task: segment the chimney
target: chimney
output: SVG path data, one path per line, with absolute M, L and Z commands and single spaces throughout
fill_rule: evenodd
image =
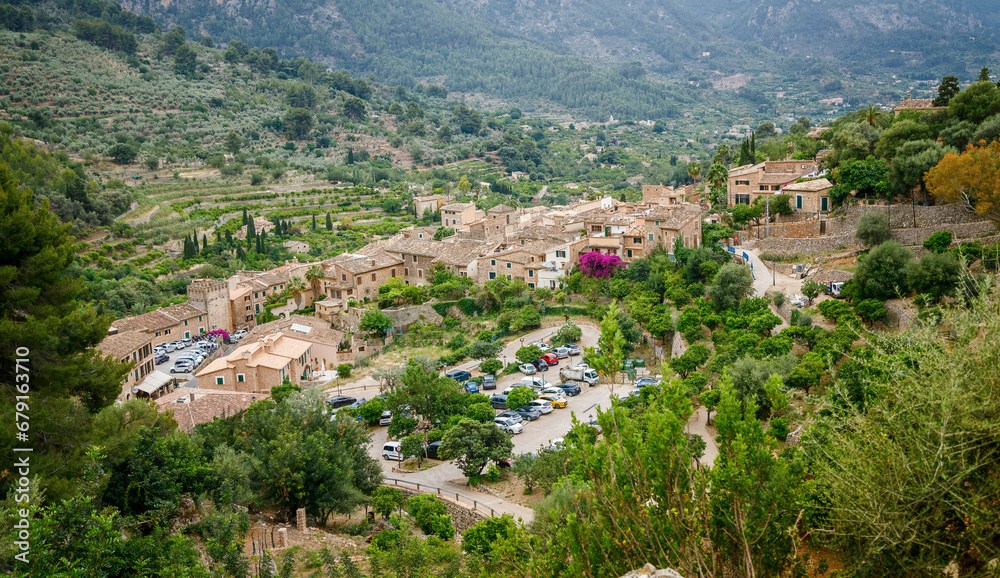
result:
M 249 348 L 243 352 L 243 356 L 245 359 L 247 364 L 249 365 L 252 361 L 252 350 Z
M 374 259 L 370 259 L 370 264 L 373 268 L 376 264 L 376 260 Z

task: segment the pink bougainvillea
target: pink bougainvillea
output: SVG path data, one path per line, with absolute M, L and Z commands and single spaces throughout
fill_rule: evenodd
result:
M 613 276 L 623 264 L 620 258 L 616 255 L 605 255 L 596 251 L 592 251 L 580 256 L 578 260 L 578 269 L 587 276 L 598 278 L 607 278 Z

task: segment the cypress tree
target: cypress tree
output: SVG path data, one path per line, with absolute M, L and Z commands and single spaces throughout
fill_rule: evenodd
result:
M 756 153 L 755 136 L 755 132 L 751 133 L 750 148 L 751 163 L 756 163 Z
M 233 243 L 233 239 L 231 231 L 227 229 L 225 233 L 225 237 L 227 245 L 231 246 Z
M 239 259 L 245 259 L 246 255 L 245 251 L 243 249 L 242 245 L 238 245 L 236 251 L 236 257 Z
M 312 221 L 311 227 L 314 232 L 317 228 L 317 223 L 316 216 L 314 213 L 312 216 Z
M 202 250 L 203 252 L 207 250 L 208 248 L 207 234 L 203 234 L 202 241 Z
M 326 215 L 326 223 L 325 221 L 326 230 L 331 231 L 333 227 L 331 215 L 329 212 Z
M 244 206 L 242 213 L 242 225 L 246 226 L 247 225 L 249 221 L 247 211 L 245 207 Z

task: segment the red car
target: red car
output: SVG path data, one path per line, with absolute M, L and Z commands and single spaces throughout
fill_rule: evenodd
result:
M 557 356 L 552 353 L 546 353 L 539 357 L 539 359 L 543 360 L 550 366 L 557 365 L 559 361 Z

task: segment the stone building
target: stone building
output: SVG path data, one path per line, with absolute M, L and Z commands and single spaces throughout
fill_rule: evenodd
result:
M 271 333 L 254 342 L 246 342 L 225 356 L 216 359 L 196 374 L 200 384 L 208 388 L 255 393 L 269 393 L 272 388 L 281 384 L 287 378 L 292 384 L 300 384 L 311 377 L 312 361 L 311 343 L 291 337 L 283 333 Z
M 440 210 L 442 226 L 454 228 L 456 226 L 470 223 L 484 215 L 477 215 L 475 204 L 471 203 L 454 203 L 443 206 Z
M 794 211 L 818 216 L 829 211 L 831 207 L 829 192 L 833 187 L 833 183 L 824 178 L 785 185 L 783 193 L 791 196 L 791 204 Z
M 152 351 L 154 347 L 150 335 L 142 331 L 126 331 L 128 332 L 110 334 L 97 345 L 96 349 L 106 356 L 122 362 L 134 364 L 132 368 L 123 381 L 118 399 L 125 400 L 136 397 L 137 387 L 155 368 Z
M 779 161 L 767 161 L 753 165 L 746 165 L 731 169 L 728 176 L 727 187 L 730 205 L 739 204 L 752 204 L 759 196 L 770 196 L 781 194 L 785 186 L 794 182 L 800 178 L 817 173 L 818 165 L 815 161 L 790 159 Z
M 337 354 L 345 335 L 342 331 L 333 328 L 330 322 L 317 316 L 306 316 L 294 314 L 284 318 L 258 325 L 243 338 L 244 344 L 256 341 L 273 334 L 283 334 L 296 340 L 310 343 L 310 366 L 316 370 L 333 369 L 342 362 L 349 361 L 350 357 L 349 351 L 343 356 Z

